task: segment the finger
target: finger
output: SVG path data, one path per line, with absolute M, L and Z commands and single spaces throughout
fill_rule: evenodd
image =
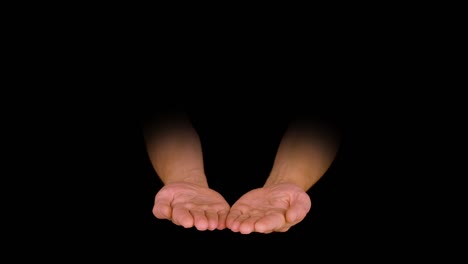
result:
M 307 206 L 307 204 L 300 204 L 296 203 L 292 205 L 291 206 L 286 212 L 286 221 L 289 223 L 297 223 L 303 220 L 310 209 L 310 206 Z
M 230 210 L 226 218 L 226 227 L 231 228 L 231 227 L 234 222 L 236 218 L 238 218 L 241 213 L 239 210 Z
M 207 219 L 208 223 L 208 230 L 213 230 L 217 228 L 218 226 L 219 217 L 217 212 L 213 211 L 205 211 L 205 215 Z
M 203 231 L 207 230 L 208 226 L 208 220 L 205 214 L 205 211 L 195 210 L 190 210 L 190 212 L 193 217 L 194 222 L 194 226 L 200 231 Z
M 161 203 L 156 203 L 154 206 L 152 211 L 156 218 L 161 219 L 170 219 L 172 214 L 172 209 L 169 205 Z
M 255 229 L 255 223 L 262 217 L 258 216 L 250 216 L 242 222 L 239 227 L 239 232 L 243 234 L 248 234 L 252 233 Z
M 286 221 L 284 216 L 282 214 L 276 213 L 274 214 L 270 214 L 263 217 L 256 221 L 255 226 L 255 231 L 261 233 L 269 233 L 284 226 Z
M 286 232 L 292 227 L 289 225 L 287 225 L 283 227 L 274 231 L 278 232 Z
M 239 228 L 241 223 L 249 217 L 248 215 L 242 214 L 243 215 L 239 215 L 236 219 L 235 218 L 229 228 L 234 232 L 239 232 Z
M 153 213 L 157 218 L 162 219 L 170 219 L 172 216 L 172 212 L 171 201 L 173 201 L 169 198 L 161 198 L 157 196 L 155 199 L 155 202 L 153 208 Z
M 218 230 L 222 230 L 226 228 L 226 221 L 229 211 L 226 210 L 222 210 L 218 212 L 218 224 L 217 228 Z
M 189 211 L 188 209 L 181 207 L 177 207 L 173 209 L 172 218 L 172 222 L 178 225 L 180 225 L 186 228 L 190 228 L 193 227 L 194 223 L 194 220 L 192 215 Z

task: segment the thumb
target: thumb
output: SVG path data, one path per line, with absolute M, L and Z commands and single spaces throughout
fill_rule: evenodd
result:
M 310 211 L 311 205 L 310 201 L 307 203 L 295 203 L 291 204 L 289 209 L 286 212 L 286 221 L 290 223 L 296 223 L 301 221 L 305 218 L 306 214 Z
M 172 217 L 172 213 L 171 200 L 167 198 L 156 198 L 155 201 L 152 212 L 157 218 L 162 219 L 171 219 Z

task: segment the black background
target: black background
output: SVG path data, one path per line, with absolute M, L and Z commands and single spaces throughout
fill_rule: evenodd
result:
M 59 11 L 50 17 L 38 11 L 40 19 L 9 21 L 20 28 L 7 40 L 12 58 L 5 71 L 13 81 L 4 105 L 7 158 L 13 158 L 16 163 L 3 162 L 13 167 L 4 174 L 4 203 L 11 213 L 4 213 L 6 245 L 19 250 L 10 252 L 15 258 L 44 257 L 48 259 L 126 259 L 135 262 L 140 258 L 150 262 L 173 260 L 266 259 L 312 259 L 404 259 L 436 256 L 451 257 L 439 248 L 453 246 L 447 235 L 459 235 L 459 230 L 451 230 L 454 220 L 449 213 L 464 211 L 454 205 L 463 192 L 463 186 L 445 177 L 460 174 L 455 165 L 464 164 L 455 150 L 462 150 L 458 126 L 463 123 L 462 97 L 446 88 L 459 87 L 451 82 L 460 69 L 453 70 L 447 61 L 456 49 L 442 49 L 439 43 L 453 44 L 447 27 L 407 14 L 414 21 L 406 24 L 406 19 L 374 12 L 368 17 L 352 19 L 345 23 L 319 19 L 318 26 L 313 27 L 301 17 L 287 25 L 279 22 L 239 25 L 236 20 L 218 24 L 207 19 L 205 25 L 185 23 L 177 24 L 175 20 L 155 22 L 153 14 L 134 19 L 121 14 L 98 10 L 89 18 Z M 301 98 L 328 98 L 344 126 L 344 139 L 337 158 L 331 169 L 310 192 L 313 204 L 311 212 L 304 221 L 286 233 L 264 235 L 254 234 L 245 236 L 227 231 L 203 232 L 177 227 L 166 221 L 159 221 L 150 214 L 154 196 L 161 185 L 148 162 L 142 140 L 139 105 L 147 99 L 167 100 L 166 91 L 173 90 L 177 95 L 198 94 L 195 101 L 216 102 L 221 106 L 235 94 L 241 99 L 260 94 L 253 104 L 259 107 L 265 105 L 264 97 L 297 89 Z M 233 200 L 249 186 L 239 183 L 233 188 L 225 187 L 216 177 L 232 159 L 216 156 L 219 145 L 210 145 L 205 139 L 208 171 L 214 186 Z M 269 169 L 273 145 L 265 144 L 261 167 L 251 166 L 238 171 L 260 175 Z M 445 67 L 449 69 L 449 77 L 438 70 Z M 283 102 L 283 106 L 294 106 L 294 101 Z M 222 113 L 224 109 L 213 107 L 211 111 Z M 118 17 L 109 20 L 103 13 Z M 235 122 L 237 129 L 243 130 L 243 126 Z M 233 150 L 227 156 L 236 156 Z
M 62 231 L 67 240 L 82 239 L 85 250 L 120 253 L 152 254 L 180 248 L 190 252 L 214 250 L 239 257 L 235 252 L 251 252 L 257 256 L 269 258 L 272 252 L 280 251 L 286 254 L 293 252 L 295 256 L 306 256 L 312 253 L 321 254 L 335 250 L 359 254 L 364 250 L 388 250 L 381 244 L 391 233 L 391 228 L 382 226 L 389 221 L 388 216 L 390 208 L 383 198 L 388 199 L 382 194 L 389 189 L 379 177 L 384 177 L 377 171 L 379 159 L 371 150 L 383 146 L 376 135 L 378 128 L 367 125 L 343 104 L 334 107 L 326 106 L 341 114 L 339 121 L 342 132 L 342 141 L 336 159 L 324 177 L 309 191 L 312 201 L 312 210 L 302 222 L 285 233 L 243 235 L 226 230 L 202 231 L 176 226 L 169 221 L 156 219 L 151 212 L 155 194 L 163 186 L 149 162 L 143 140 L 139 107 L 128 103 L 123 107 L 119 104 L 114 104 L 85 121 L 80 133 L 73 132 L 76 150 L 70 167 L 66 169 L 70 181 L 60 202 L 69 214 L 60 214 L 70 226 Z M 251 97 L 244 104 L 240 95 L 230 102 L 227 95 L 222 100 L 210 95 L 197 102 L 210 110 L 200 112 L 195 126 L 200 135 L 204 153 L 206 171 L 210 186 L 224 195 L 230 204 L 247 191 L 261 186 L 269 172 L 287 120 L 277 113 L 304 99 L 281 104 L 269 104 L 257 97 Z M 159 93 L 155 89 L 154 94 L 144 93 L 157 101 L 169 99 L 174 93 Z M 305 89 L 297 95 L 320 94 L 318 89 Z M 339 102 L 339 97 L 328 93 L 328 102 Z M 317 104 L 314 110 L 324 109 L 325 104 Z
M 29 107 L 25 119 L 18 119 L 22 124 L 24 142 L 39 142 L 41 147 L 24 149 L 23 163 L 34 169 L 43 168 L 39 176 L 35 172 L 27 185 L 34 202 L 25 199 L 28 210 L 21 220 L 28 245 L 50 244 L 46 253 L 57 251 L 88 257 L 91 253 L 110 258 L 164 255 L 204 260 L 213 249 L 228 257 L 244 259 L 250 251 L 257 257 L 264 258 L 280 256 L 310 256 L 314 254 L 331 258 L 352 255 L 367 257 L 369 252 L 399 252 L 411 249 L 413 238 L 421 233 L 402 201 L 411 171 L 403 168 L 416 146 L 411 142 L 415 137 L 413 119 L 403 110 L 414 100 L 392 90 L 400 81 L 398 70 L 389 62 L 383 69 L 381 61 L 390 62 L 391 54 L 379 52 L 378 45 L 359 50 L 336 43 L 322 43 L 321 47 L 313 51 L 304 46 L 274 56 L 274 50 L 264 46 L 235 48 L 217 44 L 205 52 L 176 43 L 166 43 L 156 51 L 137 38 L 121 53 L 123 47 L 109 42 L 77 43 L 78 49 L 65 50 L 64 57 L 53 61 L 55 70 L 44 76 L 39 74 L 35 80 L 39 83 L 69 89 L 50 91 L 52 101 L 40 115 Z M 243 235 L 228 231 L 200 231 L 180 227 L 154 217 L 151 212 L 154 197 L 161 185 L 148 160 L 143 140 L 141 122 L 142 111 L 149 104 L 162 104 L 180 97 L 187 99 L 198 106 L 203 122 L 197 124 L 204 148 L 209 184 L 224 195 L 230 203 L 251 188 L 260 186 L 267 175 L 284 127 L 284 119 L 280 113 L 300 105 L 319 115 L 329 115 L 338 122 L 343 134 L 342 142 L 336 159 L 327 173 L 309 192 L 312 199 L 312 208 L 305 220 L 285 233 Z M 404 227 L 413 228 L 412 232 L 401 235 Z
M 213 87 L 206 89 L 185 89 L 153 83 L 155 88 L 128 92 L 123 89 L 102 94 L 82 93 L 60 101 L 61 112 L 53 110 L 47 119 L 50 123 L 38 123 L 44 129 L 43 133 L 35 133 L 33 138 L 40 139 L 41 147 L 32 149 L 35 164 L 40 165 L 41 177 L 33 177 L 27 184 L 32 200 L 25 200 L 25 206 L 34 201 L 21 220 L 23 236 L 16 236 L 23 246 L 25 237 L 28 245 L 47 245 L 46 256 L 57 251 L 84 257 L 97 256 L 105 258 L 141 257 L 147 259 L 163 253 L 198 259 L 201 253 L 216 251 L 232 258 L 243 259 L 248 252 L 259 258 L 276 258 L 275 252 L 292 257 L 323 256 L 328 258 L 341 257 L 335 252 L 358 257 L 372 257 L 367 253 L 386 254 L 390 251 L 406 252 L 422 231 L 412 217 L 418 205 L 405 200 L 407 190 L 414 190 L 402 183 L 410 183 L 411 170 L 403 169 L 409 155 L 416 145 L 405 145 L 413 135 L 404 124 L 405 120 L 383 111 L 384 99 L 351 97 L 340 89 L 324 85 L 302 85 L 300 89 L 290 89 L 288 97 L 282 91 L 284 82 L 274 87 L 269 85 L 248 89 L 250 94 L 237 89 L 237 95 L 225 95 Z M 150 164 L 144 145 L 141 123 L 142 110 L 148 101 L 160 102 L 184 93 L 197 96 L 188 96 L 199 105 L 198 120 L 195 124 L 203 144 L 206 170 L 210 185 L 224 195 L 230 203 L 250 189 L 261 186 L 269 171 L 287 119 L 277 114 L 299 102 L 311 106 L 312 112 L 332 113 L 342 132 L 342 141 L 336 159 L 324 177 L 309 191 L 312 201 L 312 208 L 306 219 L 285 233 L 243 235 L 226 230 L 204 231 L 183 228 L 168 221 L 156 219 L 151 212 L 155 194 L 162 186 Z M 139 78 L 129 78 L 122 82 L 111 82 L 118 87 L 149 87 L 154 81 L 132 82 Z M 32 140 L 30 130 L 25 129 L 25 139 Z M 271 105 L 269 99 L 287 99 Z M 121 78 L 113 72 L 106 79 Z M 329 98 L 321 101 L 313 98 Z M 400 243 L 393 244 L 396 238 Z
M 118 71 L 107 72 L 99 78 L 76 81 L 80 86 L 113 79 L 105 87 L 121 87 L 98 93 L 78 93 L 60 101 L 58 111 L 51 112 L 47 133 L 39 137 L 49 153 L 36 156 L 47 161 L 47 174 L 30 182 L 32 191 L 39 194 L 30 214 L 43 216 L 32 222 L 26 216 L 28 245 L 44 243 L 51 249 L 86 257 L 92 255 L 108 258 L 151 256 L 165 253 L 190 258 L 203 258 L 213 250 L 233 258 L 243 259 L 248 252 L 259 258 L 275 258 L 277 251 L 279 255 L 340 257 L 335 252 L 367 257 L 367 251 L 386 252 L 400 225 L 396 198 L 402 193 L 393 193 L 396 181 L 391 180 L 394 175 L 387 158 L 392 156 L 387 152 L 396 140 L 394 121 L 378 110 L 381 102 L 375 99 L 371 102 L 348 97 L 349 93 L 327 83 L 314 85 L 314 78 L 303 78 L 294 82 L 289 77 L 252 86 L 249 78 L 218 75 L 189 78 L 190 82 L 174 84 L 172 76 L 139 79 L 149 72 Z M 169 221 L 156 219 L 151 212 L 155 194 L 162 186 L 150 164 L 144 145 L 141 122 L 142 112 L 149 102 L 161 103 L 167 100 L 176 100 L 181 95 L 197 105 L 199 119 L 195 124 L 203 144 L 206 170 L 210 185 L 224 195 L 231 204 L 249 189 L 261 186 L 271 168 L 274 156 L 287 120 L 281 113 L 286 109 L 293 109 L 297 104 L 310 106 L 310 111 L 334 117 L 342 132 L 342 141 L 336 159 L 324 177 L 309 191 L 312 201 L 312 210 L 302 222 L 285 233 L 243 235 L 226 230 L 202 231 L 175 226 Z M 236 79 L 230 85 L 222 86 L 222 79 Z M 267 74 L 257 79 L 266 80 L 277 75 Z M 347 79 L 355 84 L 360 80 Z M 146 88 L 132 90 L 131 87 Z M 35 188 L 46 185 L 44 189 Z

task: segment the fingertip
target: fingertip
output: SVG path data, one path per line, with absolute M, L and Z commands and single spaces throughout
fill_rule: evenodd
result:
M 249 234 L 253 232 L 254 230 L 254 226 L 240 224 L 242 225 L 239 228 L 239 232 L 242 234 Z
M 294 210 L 288 210 L 286 213 L 286 218 L 287 222 L 293 222 L 297 221 L 298 215 L 297 217 L 297 212 Z
M 230 212 L 226 211 L 220 211 L 222 212 L 218 212 L 218 224 L 217 229 L 221 230 L 226 228 L 227 224 L 226 225 L 228 214 Z
M 255 222 L 254 230 L 259 233 L 267 233 L 269 229 L 267 225 L 261 222 L 257 222 L 256 224 Z
M 216 228 L 216 229 L 221 230 L 225 229 L 227 226 L 226 222 L 226 218 L 222 219 L 219 219 L 218 224 Z
M 209 229 L 209 223 L 207 219 L 195 219 L 194 217 L 194 224 L 193 224 L 198 231 L 205 231 Z
M 234 221 L 234 220 L 236 217 L 231 214 L 229 214 L 226 216 L 225 225 L 228 229 L 229 228 L 231 227 Z
M 193 219 L 185 218 L 187 219 L 185 219 L 181 221 L 180 220 L 180 225 L 184 227 L 185 228 L 191 228 L 194 226 L 194 222 Z
M 195 228 L 199 231 L 204 231 L 208 230 L 208 224 L 204 224 L 206 223 L 198 224 L 198 222 L 195 226 Z
M 163 204 L 156 204 L 153 208 L 153 213 L 155 216 L 156 217 L 160 219 L 170 219 L 171 217 L 171 207 Z

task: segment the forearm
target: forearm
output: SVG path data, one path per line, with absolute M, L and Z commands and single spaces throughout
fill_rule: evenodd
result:
M 336 155 L 340 139 L 338 131 L 331 127 L 319 125 L 313 125 L 298 123 L 293 123 L 286 132 L 280 144 L 274 163 L 272 170 L 264 186 L 280 183 L 292 183 L 297 185 L 306 191 L 312 187 L 325 173 L 332 163 Z
M 175 182 L 189 182 L 206 186 L 208 185 L 204 171 L 202 152 L 201 144 L 197 133 L 191 124 L 189 120 L 184 117 L 177 117 L 172 120 L 160 121 L 154 126 L 145 128 L 145 141 L 149 157 L 156 172 L 164 184 Z

